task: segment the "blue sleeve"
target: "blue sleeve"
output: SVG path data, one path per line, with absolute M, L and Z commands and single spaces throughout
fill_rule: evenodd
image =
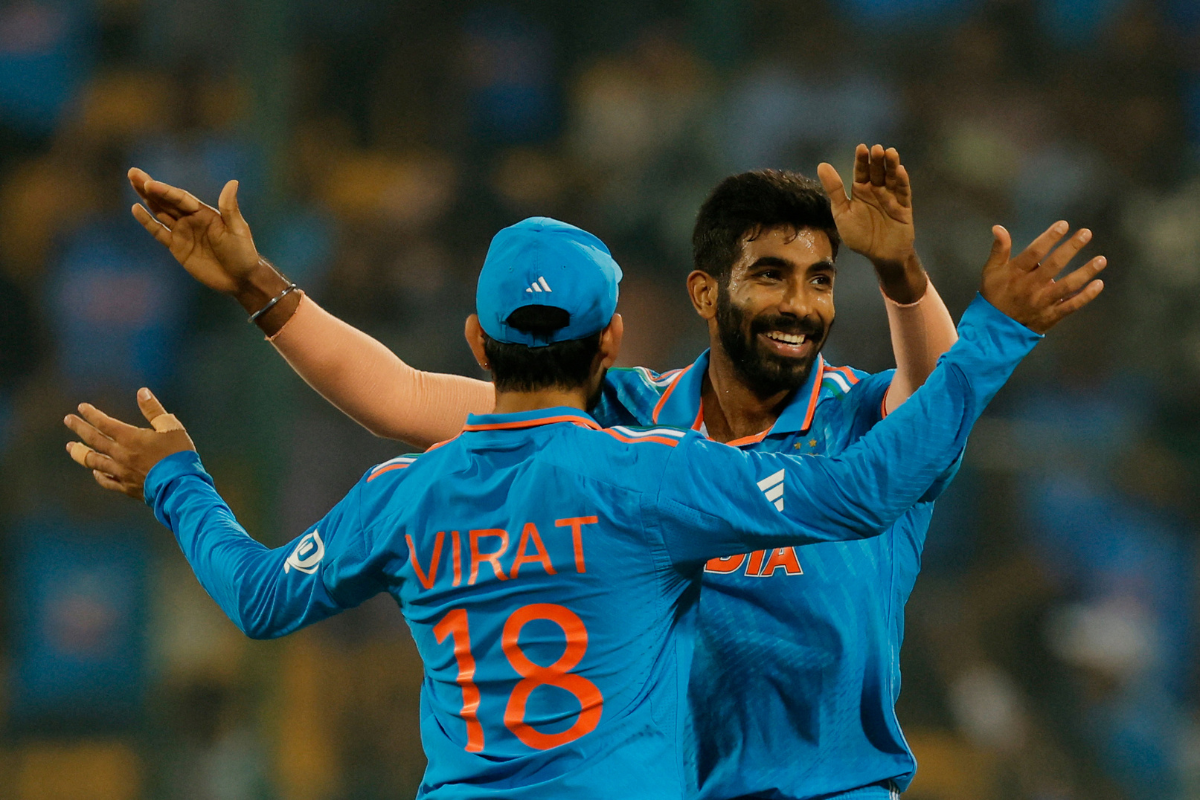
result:
M 654 504 L 671 559 L 680 565 L 765 548 L 857 538 L 880 534 L 921 498 L 958 459 L 974 422 L 1015 368 L 1041 338 L 978 297 L 964 314 L 959 326 L 960 339 L 942 358 L 923 386 L 899 408 L 837 457 L 746 452 L 690 435 L 681 441 L 669 457 Z
M 272 550 L 251 538 L 222 499 L 195 451 L 185 451 L 161 460 L 146 477 L 144 494 L 156 517 L 172 531 L 201 585 L 239 629 L 252 638 L 275 638 L 359 604 L 385 587 L 374 571 L 359 510 L 362 481 L 319 522 L 291 543 Z
M 857 441 L 884 418 L 883 404 L 895 373 L 895 368 L 882 372 L 868 375 L 855 385 L 846 397 L 845 420 L 845 428 L 848 432 L 847 446 Z M 961 465 L 961 452 L 960 457 L 937 478 L 919 501 L 924 502 L 934 502 L 943 493 L 957 473 Z

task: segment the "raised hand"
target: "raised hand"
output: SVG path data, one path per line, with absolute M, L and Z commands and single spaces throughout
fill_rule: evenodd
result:
M 983 270 L 981 294 L 999 310 L 1038 333 L 1045 333 L 1064 318 L 1084 307 L 1098 296 L 1103 289 L 1103 282 L 1094 278 L 1108 265 L 1105 257 L 1099 255 L 1058 280 L 1054 279 L 1090 240 L 1092 235 L 1088 229 L 1081 229 L 1064 242 L 1070 226 L 1061 220 L 1050 227 L 1017 256 L 1010 258 L 1012 246 L 1010 234 L 1001 226 L 992 227 L 994 241 L 989 259 Z
M 903 265 L 915 255 L 911 187 L 908 174 L 895 148 L 885 149 L 877 143 L 872 149 L 861 143 L 856 149 L 853 182 L 848 197 L 841 177 L 832 165 L 825 163 L 818 165 L 818 176 L 831 202 L 834 219 L 839 233 L 846 246 L 870 259 L 875 265 Z
M 72 459 L 92 472 L 97 483 L 104 488 L 142 500 L 144 482 L 147 474 L 158 462 L 170 455 L 195 448 L 185 429 L 175 416 L 167 413 L 155 396 L 146 388 L 138 391 L 137 399 L 139 407 L 152 428 L 139 428 L 120 421 L 85 403 L 78 406 L 79 415 L 69 414 L 63 421 L 82 441 L 68 443 L 66 449 Z
M 128 174 L 129 180 L 146 205 L 133 205 L 132 215 L 155 239 L 166 247 L 185 270 L 204 285 L 228 295 L 237 296 L 249 288 L 257 272 L 270 268 L 262 261 L 254 244 L 250 229 L 239 209 L 237 198 L 238 181 L 230 181 L 225 185 L 215 210 L 184 190 L 153 179 L 142 170 L 133 167 Z

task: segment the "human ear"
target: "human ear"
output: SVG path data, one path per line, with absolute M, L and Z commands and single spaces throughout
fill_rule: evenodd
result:
M 490 369 L 484 345 L 486 338 L 477 314 L 470 314 L 465 322 L 464 336 L 479 366 L 486 370 Z
M 610 368 L 617 360 L 623 336 L 623 317 L 619 314 L 614 314 L 609 324 L 601 333 L 600 346 L 600 352 L 603 367 Z
M 705 320 L 713 319 L 716 315 L 719 284 L 715 277 L 701 270 L 694 270 L 688 275 L 687 282 L 688 293 L 696 312 Z

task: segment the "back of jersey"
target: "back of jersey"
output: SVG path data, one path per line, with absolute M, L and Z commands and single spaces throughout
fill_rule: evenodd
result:
M 394 484 L 369 493 L 372 549 L 394 559 L 386 569 L 426 666 L 422 695 L 422 739 L 430 762 L 420 796 L 432 798 L 682 797 L 687 787 L 680 753 L 691 642 L 688 629 L 700 577 L 673 569 L 657 533 L 643 525 L 641 487 L 657 484 L 670 448 L 650 441 L 632 447 L 594 430 L 590 418 L 526 414 L 476 420 L 462 436 L 398 469 L 383 464 L 369 480 Z

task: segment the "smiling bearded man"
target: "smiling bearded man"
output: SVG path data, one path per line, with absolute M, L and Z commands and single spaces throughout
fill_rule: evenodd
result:
M 909 177 L 895 150 L 858 146 L 850 198 L 832 166 L 819 166 L 821 185 L 794 173 L 764 170 L 735 175 L 720 183 L 698 213 L 693 240 L 694 264 L 687 281 L 690 300 L 708 326 L 711 347 L 689 367 L 660 374 L 641 368 L 611 369 L 592 415 L 602 424 L 693 428 L 718 441 L 750 451 L 838 456 L 912 395 L 955 341 L 955 327 L 916 257 Z M 695 725 L 694 776 L 704 799 L 771 797 L 790 800 L 887 798 L 907 786 L 917 766 L 895 716 L 904 607 L 916 579 L 934 500 L 952 475 L 950 470 L 883 535 L 864 541 L 785 547 L 708 561 L 703 577 L 689 690 Z M 424 446 L 457 435 L 468 413 L 491 413 L 495 398 L 490 382 L 415 371 L 378 342 L 321 310 L 260 257 L 236 202 L 236 184 L 226 186 L 218 210 L 135 169 L 129 177 L 149 208 L 135 207 L 136 218 L 202 283 L 236 298 L 311 386 L 374 433 Z M 898 369 L 873 374 L 827 364 L 820 354 L 834 319 L 835 256 L 840 242 L 871 260 L 885 297 Z M 1056 314 L 1095 295 L 1098 283 L 1070 301 L 1105 264 L 1097 258 L 1058 283 L 1052 280 L 1091 238 L 1085 229 L 1066 239 L 1067 224 L 1059 221 L 1016 258 L 1029 280 L 1043 279 Z M 780 474 L 763 479 L 758 488 L 781 512 L 788 502 Z M 1008 233 L 997 225 L 989 264 L 1006 262 L 1012 246 Z M 1026 323 L 1042 333 L 1059 317 Z

